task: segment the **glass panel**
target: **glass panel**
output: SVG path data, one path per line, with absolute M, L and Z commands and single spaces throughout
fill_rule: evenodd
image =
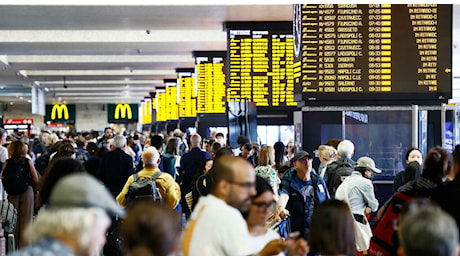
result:
M 289 141 L 290 140 L 294 140 L 294 126 L 292 125 L 281 125 L 280 128 L 280 136 L 279 140 L 283 142 L 286 145 Z M 270 144 L 273 145 L 274 143 Z
M 375 174 L 372 180 L 393 180 L 396 173 L 404 169 L 405 163 L 405 154 L 407 150 L 411 148 L 411 111 L 346 111 L 345 122 L 346 138 L 354 143 L 355 147 L 355 152 L 353 158 L 356 162 L 361 156 L 370 156 L 375 162 L 377 167 L 382 170 L 382 174 Z

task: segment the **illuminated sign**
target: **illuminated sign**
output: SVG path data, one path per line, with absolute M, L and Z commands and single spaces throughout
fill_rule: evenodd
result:
M 226 105 L 225 100 L 226 96 L 225 63 L 227 52 L 225 51 L 194 51 L 193 55 L 195 58 L 195 65 L 197 88 L 197 113 L 226 113 Z
M 107 107 L 108 122 L 111 123 L 120 123 L 137 122 L 138 120 L 138 104 L 108 104 Z
M 17 125 L 26 124 L 34 124 L 34 119 L 30 118 L 7 118 L 5 119 L 4 120 L 4 124 L 13 124 Z
M 179 119 L 178 98 L 177 79 L 164 79 L 164 83 L 166 88 L 166 103 L 164 107 L 159 108 L 157 109 L 162 109 L 166 110 L 166 116 L 165 121 L 170 120 L 177 120 Z
M 67 106 L 64 104 L 55 104 L 52 109 L 51 118 L 53 120 L 59 119 L 63 119 L 67 120 L 69 119 L 69 115 Z
M 152 99 L 148 98 L 145 98 L 141 103 L 141 117 L 142 121 L 140 122 L 143 124 L 151 124 L 152 122 Z
M 294 39 L 296 99 L 304 101 L 306 105 L 318 103 L 330 104 L 345 103 L 356 104 L 356 99 L 377 105 L 387 105 L 389 100 L 403 104 L 411 104 L 415 101 L 430 103 L 446 102 L 452 95 L 452 5 L 442 4 L 394 4 L 304 4 L 294 6 Z
M 255 102 L 258 107 L 296 106 L 297 104 L 294 99 L 294 70 L 293 66 L 294 62 L 294 42 L 292 32 L 292 22 L 225 22 L 224 27 L 227 31 L 228 52 L 227 67 L 227 91 L 226 95 L 228 101 L 248 101 Z
M 75 105 L 73 104 L 66 104 L 58 103 L 56 104 L 50 105 L 46 105 L 45 109 L 46 111 L 44 119 L 45 122 L 59 122 L 74 123 L 75 121 Z
M 178 110 L 180 118 L 187 117 L 196 117 L 197 97 L 197 91 L 195 81 L 196 80 L 194 72 L 194 68 L 177 68 L 176 70 L 178 77 L 177 84 L 178 82 L 179 95 Z
M 126 118 L 127 119 L 132 119 L 132 112 L 131 108 L 129 104 L 117 104 L 115 110 L 114 119 Z M 121 118 L 120 116 L 121 113 Z

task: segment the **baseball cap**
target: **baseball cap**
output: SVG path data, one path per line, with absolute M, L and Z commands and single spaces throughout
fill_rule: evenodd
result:
M 298 151 L 300 152 L 295 153 L 294 158 L 293 156 L 293 161 L 296 161 L 301 159 L 305 157 L 314 158 L 314 157 L 307 152 L 302 150 Z
M 373 172 L 377 173 L 381 173 L 381 170 L 377 168 L 376 168 L 374 160 L 369 157 L 360 157 L 357 162 L 356 167 L 365 167 L 371 169 Z
M 49 206 L 52 208 L 57 208 L 62 207 L 66 208 L 71 207 L 96 207 L 104 210 L 111 215 L 117 215 L 121 217 L 125 215 L 124 209 L 117 203 L 109 191 L 105 187 L 100 184 L 96 178 L 86 173 L 73 173 L 62 178 L 58 181 L 52 190 L 49 201 Z

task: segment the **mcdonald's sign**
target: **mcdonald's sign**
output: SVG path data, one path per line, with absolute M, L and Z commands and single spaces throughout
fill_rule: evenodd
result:
M 73 104 L 71 105 L 59 103 L 58 104 L 48 105 L 46 105 L 46 113 L 44 119 L 46 123 L 46 121 L 57 122 L 61 122 L 74 123 L 75 121 L 75 105 Z
M 107 106 L 107 110 L 108 122 L 111 123 L 120 123 L 137 122 L 138 120 L 138 104 L 108 104 Z

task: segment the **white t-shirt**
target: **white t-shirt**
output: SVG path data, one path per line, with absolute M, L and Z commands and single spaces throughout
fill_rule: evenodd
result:
M 238 210 L 226 204 L 227 203 L 211 194 L 204 197 L 201 197 L 190 217 L 186 227 L 182 235 L 181 248 L 182 254 L 188 256 L 234 256 L 249 255 L 255 251 L 250 245 L 249 240 L 250 236 L 247 227 L 246 222 Z
M 6 148 L 2 145 L 0 145 L 0 162 L 3 163 L 8 159 L 8 155 L 7 148 Z M 1 168 L 0 170 L 1 172 Z
M 269 242 L 275 239 L 279 239 L 281 237 L 280 236 L 276 231 L 272 229 L 268 229 L 268 230 L 264 235 L 258 236 L 251 236 L 250 234 L 250 238 L 249 240 L 250 246 L 253 251 L 252 254 L 256 254 L 260 252 L 266 245 Z M 282 256 L 285 254 L 281 253 L 278 255 Z

